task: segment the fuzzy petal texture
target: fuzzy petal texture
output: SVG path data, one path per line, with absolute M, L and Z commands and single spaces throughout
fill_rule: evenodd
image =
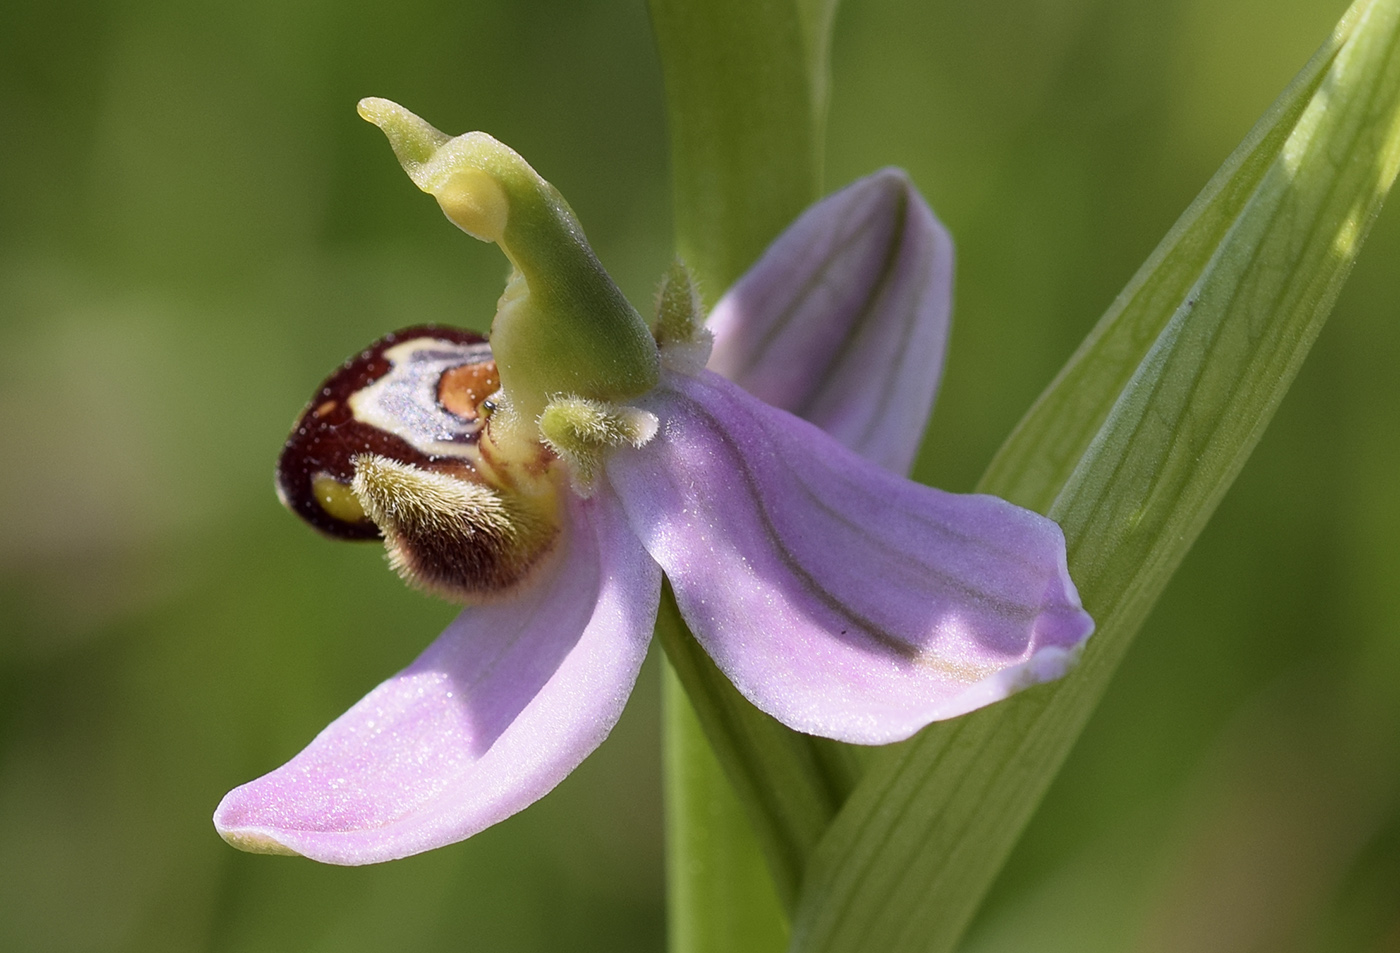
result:
M 714 307 L 707 324 L 716 339 L 708 366 L 766 402 L 811 421 L 860 454 L 893 471 L 907 474 L 917 451 L 940 380 L 949 330 L 953 273 L 953 245 L 946 231 L 902 170 L 886 169 L 860 180 L 811 207 L 770 246 L 763 256 Z
M 659 594 L 660 571 L 635 540 L 615 502 L 603 498 L 570 501 L 570 525 L 559 554 L 537 579 L 507 601 L 466 609 L 416 661 L 373 691 L 333 723 L 286 765 L 227 794 L 214 815 L 221 836 L 243 849 L 299 854 L 334 864 L 363 864 L 389 860 L 459 841 L 519 811 L 552 789 L 603 741 L 620 716 L 646 653 Z
M 672 375 L 642 403 L 663 421 L 663 429 L 647 447 L 618 451 L 605 468 L 635 532 L 668 576 L 687 624 L 721 669 L 753 704 L 796 730 L 856 743 L 879 744 L 901 740 L 931 721 L 959 715 L 1063 673 L 1093 626 L 1068 575 L 1063 535 L 1055 522 L 994 497 L 953 495 L 906 481 L 858 456 L 814 426 L 767 405 L 710 371 L 695 377 Z

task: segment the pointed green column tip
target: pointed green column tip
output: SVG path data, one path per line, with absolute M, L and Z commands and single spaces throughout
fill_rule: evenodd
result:
M 357 103 L 357 111 L 360 116 L 380 128 L 388 138 L 397 157 L 417 183 L 418 179 L 414 174 L 415 170 L 429 162 L 438 148 L 449 141 L 449 137 L 424 120 L 398 104 L 386 99 L 366 96 Z
M 383 131 L 407 175 L 423 191 L 434 196 L 447 218 L 473 237 L 498 244 L 515 268 L 491 326 L 491 343 L 500 374 L 505 410 L 535 436 L 538 418 L 552 396 L 568 395 L 613 402 L 634 398 L 655 386 L 659 376 L 658 349 L 646 324 L 599 263 L 567 201 L 519 155 L 484 132 L 449 136 L 403 107 L 386 99 L 369 97 L 358 102 L 358 113 Z
M 468 133 L 453 139 L 410 111 L 389 100 L 371 97 L 360 100 L 357 109 L 360 116 L 382 129 L 402 167 L 419 189 L 434 196 L 448 219 L 464 231 L 484 241 L 502 242 L 509 219 L 510 201 L 501 178 L 512 173 L 527 187 L 534 184 L 528 180 L 538 177 L 519 155 L 483 132 Z

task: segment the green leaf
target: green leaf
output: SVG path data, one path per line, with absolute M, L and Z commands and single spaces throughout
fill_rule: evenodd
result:
M 1101 320 L 1019 423 L 990 464 L 979 488 L 1038 511 L 1046 512 L 1101 427 L 1116 400 L 1180 304 L 1185 301 L 1274 162 L 1301 115 L 1322 82 L 1356 13 L 1354 7 L 1322 48 L 1310 60 L 1219 169 L 1110 306 Z
M 1326 43 L 1181 219 L 1004 447 L 980 488 L 1046 509 L 1065 528 L 1072 574 L 1099 627 L 1072 675 L 964 718 L 932 726 L 909 742 L 883 750 L 813 856 L 794 926 L 794 949 L 813 953 L 950 951 L 955 944 L 1096 704 L 1135 632 L 1250 453 L 1321 328 L 1400 164 L 1400 0 L 1358 0 Z

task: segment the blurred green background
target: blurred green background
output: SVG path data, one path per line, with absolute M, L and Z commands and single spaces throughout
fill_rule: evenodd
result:
M 621 725 L 600 752 L 538 806 L 463 844 L 371 869 L 341 869 L 235 852 L 215 836 L 208 817 L 225 790 L 281 763 L 366 690 L 415 656 L 454 611 L 403 589 L 374 547 L 329 544 L 282 512 L 271 491 L 271 465 L 301 403 L 338 361 L 388 329 L 426 320 L 485 326 L 506 273 L 502 257 L 455 231 L 399 171 L 381 136 L 353 113 L 361 95 L 394 97 L 451 133 L 481 127 L 517 148 L 567 195 L 622 288 L 643 305 L 670 255 L 666 142 L 659 72 L 642 1 L 480 0 L 437 2 L 7 0 L 0 8 L 0 543 L 0 951 L 658 950 L 664 939 L 656 665 L 653 659 Z M 1005 872 L 968 942 L 972 951 L 1400 950 L 1400 213 L 1383 216 L 1313 355 L 1256 454 L 1167 593 Z M 907 167 L 959 241 L 952 358 L 918 474 L 948 489 L 969 489 L 1004 436 L 1202 184 L 1343 12 L 1340 0 L 846 0 L 836 22 L 828 186 L 891 163 Z

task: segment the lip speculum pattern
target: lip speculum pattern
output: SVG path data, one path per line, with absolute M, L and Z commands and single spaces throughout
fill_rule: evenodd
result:
M 426 471 L 469 477 L 480 465 L 479 441 L 489 409 L 487 399 L 499 386 L 495 362 L 485 338 L 473 331 L 429 325 L 407 328 L 382 337 L 351 358 L 325 380 L 299 416 L 278 460 L 276 482 L 279 498 L 291 510 L 322 533 L 337 539 L 376 540 L 383 537 L 380 528 L 368 517 L 352 489 L 356 458 L 370 455 L 411 465 Z

